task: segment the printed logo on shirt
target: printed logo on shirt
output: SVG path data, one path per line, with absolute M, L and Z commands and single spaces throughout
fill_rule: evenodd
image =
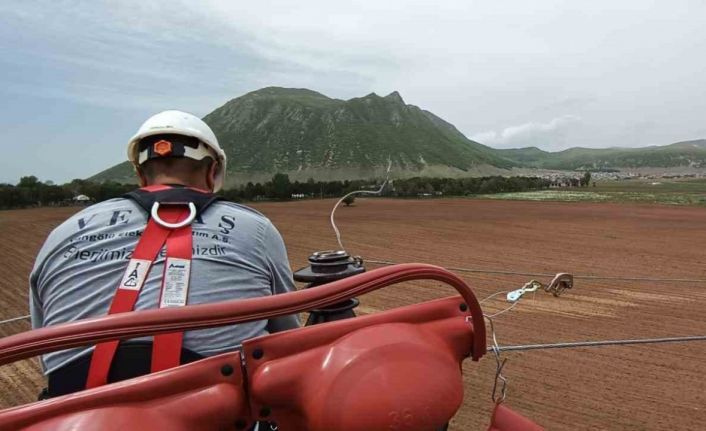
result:
M 77 261 L 86 261 L 94 263 L 119 260 L 124 261 L 132 258 L 133 250 L 125 247 L 114 249 L 103 248 L 93 249 L 88 248 L 84 249 L 77 246 L 71 246 L 61 255 L 65 259 L 69 259 Z M 196 244 L 192 248 L 192 256 L 204 256 L 217 257 L 226 256 L 228 252 L 224 246 L 217 244 L 206 247 Z M 163 248 L 159 253 L 159 257 L 163 259 L 166 255 L 166 249 Z
M 226 215 L 222 215 L 220 221 L 218 224 L 219 232 L 224 235 L 229 235 L 235 227 L 235 217 Z
M 140 290 L 145 280 L 151 266 L 152 262 L 148 260 L 136 259 L 131 259 L 129 262 L 119 288 L 129 290 Z

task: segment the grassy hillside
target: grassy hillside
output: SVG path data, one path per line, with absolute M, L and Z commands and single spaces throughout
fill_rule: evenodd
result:
M 502 156 L 519 164 L 528 167 L 569 170 L 582 169 L 623 168 L 658 167 L 676 167 L 681 166 L 706 167 L 706 140 L 696 140 L 681 142 L 664 146 L 655 146 L 640 148 L 613 148 L 601 149 L 575 148 L 553 153 L 543 151 L 533 147 L 529 148 L 502 150 L 498 150 Z
M 404 104 L 399 94 L 395 92 L 383 98 L 373 93 L 366 96 L 345 101 L 330 98 L 309 90 L 266 88 L 232 100 L 203 118 L 211 126 L 234 163 L 230 169 L 242 172 L 302 171 L 312 168 L 356 168 L 369 169 L 385 167 L 389 159 L 397 169 L 418 170 L 427 165 L 442 165 L 464 170 L 479 164 L 507 167 L 513 164 L 496 155 L 494 150 L 467 139 L 450 125 L 414 106 Z

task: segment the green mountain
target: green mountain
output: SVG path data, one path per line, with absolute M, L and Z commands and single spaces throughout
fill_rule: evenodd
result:
M 203 118 L 210 125 L 228 156 L 227 184 L 265 181 L 278 172 L 287 173 L 292 180 L 304 181 L 310 178 L 322 180 L 371 178 L 383 176 L 390 162 L 394 178 L 417 176 L 458 177 L 508 173 L 505 169 L 515 167 L 553 169 L 560 170 L 688 166 L 706 168 L 706 140 L 688 141 L 665 146 L 596 149 L 574 148 L 558 152 L 547 152 L 535 147 L 497 150 L 468 139 L 452 125 L 428 111 L 406 104 L 397 91 L 383 97 L 373 93 L 363 97 L 346 100 L 333 99 L 312 90 L 268 87 L 234 98 Z M 91 180 L 129 182 L 135 181 L 131 164 L 124 162 L 95 175 Z
M 655 167 L 679 167 L 686 166 L 700 168 L 706 168 L 706 140 L 697 140 L 680 142 L 664 146 L 654 146 L 639 148 L 617 148 L 595 149 L 577 147 L 558 152 L 547 152 L 534 147 L 515 149 L 498 150 L 498 154 L 521 166 L 549 169 L 569 170 L 582 169 L 609 169 Z
M 500 169 L 512 167 L 515 163 L 499 155 L 495 150 L 468 139 L 452 125 L 429 112 L 405 103 L 399 93 L 395 92 L 383 97 L 373 93 L 363 97 L 346 100 L 333 99 L 311 90 L 270 87 L 249 93 L 228 102 L 204 117 L 204 121 L 212 128 L 229 158 L 227 180 L 230 184 L 268 179 L 276 172 L 288 173 L 294 180 L 363 178 L 383 175 L 390 161 L 395 177 L 421 175 L 448 176 L 470 175 L 475 170 L 487 168 Z M 128 180 L 132 175 L 131 168 L 126 162 L 99 173 L 92 180 Z

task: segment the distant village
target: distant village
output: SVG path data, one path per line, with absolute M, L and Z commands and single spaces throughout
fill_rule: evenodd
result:
M 620 171 L 612 172 L 601 171 L 597 172 L 591 172 L 591 182 L 606 181 L 647 180 L 665 180 L 706 178 L 706 172 L 673 173 L 651 173 L 627 171 Z M 550 181 L 550 188 L 573 187 L 578 187 L 581 180 L 586 174 L 582 171 L 553 171 L 549 172 L 543 171 L 536 176 Z

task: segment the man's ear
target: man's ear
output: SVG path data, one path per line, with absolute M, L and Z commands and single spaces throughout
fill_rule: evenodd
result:
M 213 191 L 215 186 L 215 181 L 218 169 L 218 161 L 213 161 L 210 165 L 207 174 L 206 182 L 208 187 L 210 191 Z
M 136 166 L 135 169 L 136 175 L 138 176 L 140 187 L 145 187 L 148 185 L 146 176 L 145 176 L 144 172 L 140 168 Z

